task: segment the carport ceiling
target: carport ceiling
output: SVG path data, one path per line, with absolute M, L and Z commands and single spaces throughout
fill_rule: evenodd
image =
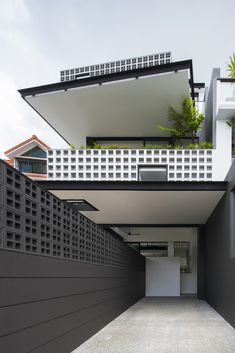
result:
M 74 200 L 79 199 L 83 199 L 87 201 L 100 211 L 88 211 L 80 212 L 98 224 L 118 225 L 123 224 L 177 224 L 204 224 L 223 195 L 226 192 L 222 190 L 191 190 L 181 191 L 173 190 L 169 191 L 121 190 L 50 190 L 58 197 L 65 200 L 70 199 Z

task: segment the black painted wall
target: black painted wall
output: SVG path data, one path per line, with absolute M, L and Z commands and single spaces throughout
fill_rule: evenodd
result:
M 133 304 L 145 295 L 145 272 L 142 261 L 134 264 L 128 269 L 123 269 L 111 266 L 89 264 L 72 261 L 14 252 L 4 250 L 0 250 L 0 351 L 6 353 L 18 352 L 53 353 L 63 353 L 70 352 Z
M 69 353 L 96 332 L 145 295 L 145 258 L 126 245 L 119 237 L 100 227 L 20 173 L 4 163 L 0 161 L 0 352 L 7 353 L 17 352 L 22 353 Z
M 228 183 L 228 191 L 221 200 L 207 222 L 205 232 L 205 291 L 206 299 L 211 306 L 217 311 L 235 328 L 235 247 L 235 238 L 234 219 L 235 215 L 234 208 L 234 194 L 233 190 L 235 182 L 235 166 L 234 163 L 227 177 Z

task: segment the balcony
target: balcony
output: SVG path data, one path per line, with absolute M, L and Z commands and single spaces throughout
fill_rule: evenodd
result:
M 78 150 L 68 149 L 54 149 L 48 151 L 48 180 L 68 180 L 91 181 L 139 181 L 143 180 L 148 181 L 152 180 L 157 181 L 211 181 L 216 179 L 213 173 L 213 163 L 215 150 L 209 149 L 113 149 L 82 149 Z
M 221 120 L 228 120 L 235 116 L 235 79 L 227 79 L 229 78 L 223 79 L 222 78 L 217 80 L 217 118 Z

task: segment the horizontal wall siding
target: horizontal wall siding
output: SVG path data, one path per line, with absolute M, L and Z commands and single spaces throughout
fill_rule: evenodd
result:
M 101 265 L 93 265 L 76 262 L 1 250 L 0 255 L 0 289 L 0 346 L 4 353 L 21 352 L 70 352 L 90 336 L 145 295 L 145 272 L 143 263 L 139 266 L 126 269 Z M 63 272 L 59 271 L 63 266 Z
M 57 353 L 63 353 L 70 352 L 109 322 L 145 295 L 145 259 L 125 244 L 119 238 L 95 224 L 68 205 L 41 188 L 18 172 L 0 161 L 0 351 L 6 353 L 18 352 Z

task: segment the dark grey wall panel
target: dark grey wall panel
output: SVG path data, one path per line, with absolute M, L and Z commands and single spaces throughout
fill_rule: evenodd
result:
M 234 201 L 234 194 L 233 190 L 235 182 L 235 165 L 234 162 L 227 177 L 229 184 L 228 190 L 217 206 L 206 225 L 206 298 L 210 305 L 212 305 L 235 329 L 235 266 L 234 247 L 235 237 L 234 220 L 235 216 Z
M 97 225 L 63 202 L 12 168 L 0 161 L 0 351 L 5 353 L 20 352 L 55 353 L 70 352 L 114 318 L 145 295 L 145 258 L 123 243 L 122 239 Z
M 12 258 L 13 252 L 0 250 L 0 263 L 2 279 L 1 294 L 5 302 L 12 304 L 8 306 L 1 306 L 0 311 L 0 346 L 4 348 L 4 353 L 11 352 L 17 350 L 23 353 L 42 346 L 43 352 L 57 352 L 57 344 L 59 343 L 61 351 L 66 351 L 63 345 L 63 338 L 75 330 L 76 334 L 73 341 L 64 339 L 68 347 L 68 352 L 85 340 L 89 331 L 83 333 L 79 331 L 80 327 L 92 325 L 92 334 L 103 326 L 93 326 L 94 321 L 103 316 L 102 322 L 109 322 L 110 313 L 116 313 L 112 318 L 119 314 L 145 295 L 145 270 L 143 265 L 141 269 L 122 270 L 118 277 L 117 272 L 121 270 L 113 267 L 114 277 L 110 277 L 110 273 L 107 273 L 107 266 L 92 265 L 95 267 L 99 266 L 99 276 L 95 278 L 91 271 L 89 278 L 59 277 L 59 269 L 55 277 L 48 278 L 38 277 L 38 267 L 45 257 L 17 253 L 16 269 L 20 272 L 22 259 L 24 277 L 5 277 L 4 270 L 9 274 L 9 269 L 3 266 L 8 256 Z M 74 261 L 62 260 L 68 268 L 70 265 L 74 272 Z M 48 268 L 53 267 L 57 259 L 50 258 L 47 264 Z M 79 273 L 80 266 L 85 267 L 84 263 L 75 262 Z M 14 287 L 7 288 L 6 282 L 14 283 Z M 36 277 L 32 276 L 33 267 L 36 269 Z M 31 276 L 27 277 L 26 263 Z M 11 302 L 12 297 L 19 302 Z M 56 268 L 52 268 L 55 274 Z M 39 281 L 40 285 L 34 285 Z M 21 305 L 21 299 L 25 303 Z M 50 342 L 48 348 L 46 342 Z M 55 280 L 57 285 L 53 286 Z M 75 281 L 75 292 L 73 285 Z M 14 275 L 13 270 L 10 275 Z M 51 291 L 55 286 L 55 291 Z
M 206 280 L 205 275 L 206 277 L 205 269 L 206 249 L 205 250 L 206 238 L 206 227 L 203 225 L 198 228 L 198 238 L 197 236 L 198 241 L 197 243 L 198 247 L 197 252 L 198 257 L 197 264 L 198 262 L 197 277 L 198 275 L 197 281 L 197 285 L 198 299 L 204 300 L 205 298 L 205 282 Z
M 110 310 L 104 315 L 99 316 L 91 322 L 85 324 L 81 326 L 77 329 L 72 330 L 66 334 L 66 336 L 61 337 L 57 338 L 50 342 L 48 342 L 46 346 L 41 346 L 33 352 L 38 353 L 47 353 L 50 348 L 50 352 L 62 353 L 67 352 L 71 349 L 71 342 L 74 342 L 76 338 L 79 345 L 84 342 L 81 340 L 80 333 L 84 336 L 85 340 L 93 334 L 103 327 L 120 314 L 123 311 L 127 308 L 123 305 L 119 306 L 114 309 Z M 128 306 L 135 304 L 130 301 Z M 77 347 L 76 344 L 73 349 Z

